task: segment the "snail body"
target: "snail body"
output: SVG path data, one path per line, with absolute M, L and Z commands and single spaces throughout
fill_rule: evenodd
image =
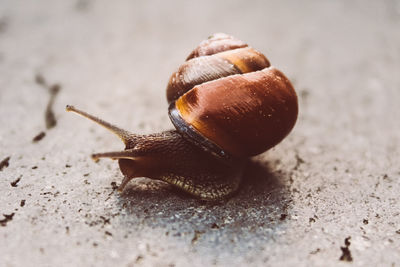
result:
M 243 167 L 247 158 L 264 152 L 277 144 L 287 136 L 296 122 L 298 110 L 297 96 L 290 82 L 282 72 L 271 66 L 266 57 L 243 42 L 225 34 L 215 34 L 203 42 L 191 52 L 187 59 L 171 77 L 167 87 L 167 98 L 169 105 L 169 117 L 177 130 L 148 135 L 139 135 L 128 132 L 71 106 L 67 106 L 67 110 L 76 112 L 102 125 L 115 133 L 122 139 L 126 146 L 124 151 L 102 153 L 91 155 L 95 159 L 106 157 L 119 160 L 119 166 L 125 178 L 119 188 L 121 191 L 129 181 L 136 177 L 147 177 L 165 181 L 197 197 L 208 200 L 215 200 L 229 196 L 237 190 L 242 178 Z

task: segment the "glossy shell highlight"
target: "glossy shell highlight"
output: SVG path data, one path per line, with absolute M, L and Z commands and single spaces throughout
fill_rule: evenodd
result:
M 215 146 L 219 148 L 216 153 L 223 157 L 247 157 L 259 154 L 278 144 L 293 128 L 297 119 L 298 109 L 297 96 L 292 85 L 282 72 L 273 67 L 269 67 L 259 71 L 230 76 L 198 85 L 178 99 L 170 108 L 170 115 L 172 122 L 180 120 L 186 124 L 186 129 L 182 131 L 182 125 L 176 126 L 177 130 L 182 132 L 195 131 L 190 135 L 199 134 L 208 141 L 198 142 L 207 150 L 215 150 Z M 171 118 L 179 116 L 179 118 Z M 208 143 L 212 143 L 211 147 Z

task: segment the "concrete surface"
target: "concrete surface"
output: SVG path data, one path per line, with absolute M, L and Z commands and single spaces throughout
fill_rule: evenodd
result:
M 89 1 L 30 1 L 0 0 L 0 161 L 4 160 L 0 175 L 0 266 L 239 266 L 245 263 L 256 266 L 400 266 L 400 260 L 400 107 L 400 1 L 229 1 Z M 131 182 L 127 191 L 120 196 L 113 188 L 122 178 L 115 161 L 103 160 L 96 164 L 89 157 L 90 153 L 123 148 L 118 138 L 90 122 L 64 111 L 65 104 L 72 104 L 138 133 L 148 133 L 172 128 L 166 113 L 165 89 L 169 76 L 199 42 L 215 31 L 230 33 L 265 53 L 272 63 L 292 79 L 300 98 L 300 117 L 292 134 L 275 148 L 255 158 L 245 173 L 246 182 L 237 196 L 219 203 L 202 202 L 179 193 L 166 184 L 142 178 Z M 47 114 L 47 125 L 53 113 L 56 126 L 46 129 L 45 113 L 50 99 L 49 88 L 57 84 L 61 88 Z

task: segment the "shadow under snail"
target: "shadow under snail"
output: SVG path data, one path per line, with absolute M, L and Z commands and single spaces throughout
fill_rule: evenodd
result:
M 271 66 L 266 57 L 240 40 L 225 34 L 219 33 L 211 36 L 196 47 L 176 72 L 172 74 L 167 87 L 167 98 L 169 105 L 169 116 L 176 130 L 146 135 L 138 135 L 119 128 L 72 106 L 66 106 L 67 111 L 72 111 L 96 122 L 118 135 L 125 144 L 125 151 L 92 154 L 93 159 L 105 158 L 118 159 L 119 166 L 124 178 L 119 188 L 121 192 L 128 182 L 135 177 L 145 177 L 161 180 L 173 185 L 197 197 L 207 200 L 217 200 L 227 197 L 237 190 L 241 181 L 244 167 L 247 158 L 264 152 L 277 144 L 288 135 L 296 122 L 298 111 L 298 102 L 294 88 L 282 72 Z

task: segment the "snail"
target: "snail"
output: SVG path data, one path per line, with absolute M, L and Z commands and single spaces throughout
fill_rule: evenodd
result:
M 164 181 L 196 197 L 206 200 L 216 200 L 225 198 L 237 191 L 241 182 L 244 167 L 248 158 L 260 154 L 276 145 L 287 136 L 294 126 L 297 119 L 298 109 L 297 95 L 289 80 L 277 69 L 271 66 L 266 57 L 240 40 L 226 34 L 217 33 L 202 42 L 190 54 L 186 60 L 170 78 L 167 88 L 167 98 L 169 105 L 169 117 L 176 130 L 146 135 L 138 135 L 122 129 L 72 106 L 66 106 L 67 111 L 72 111 L 94 121 L 108 129 L 121 138 L 125 145 L 125 150 L 121 151 L 93 154 L 92 158 L 96 161 L 101 158 L 118 159 L 119 166 L 124 178 L 118 189 L 122 191 L 129 181 L 136 177 L 145 177 Z

